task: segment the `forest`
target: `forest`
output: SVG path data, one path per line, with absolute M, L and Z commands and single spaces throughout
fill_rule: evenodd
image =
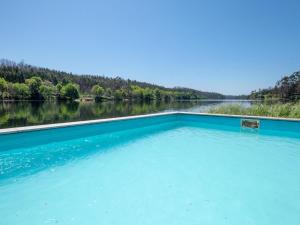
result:
M 292 74 L 287 76 L 285 76 L 280 80 L 278 81 L 274 87 L 272 87 L 265 89 L 259 89 L 258 91 L 254 91 L 250 94 L 249 98 L 252 99 L 263 99 L 261 100 L 277 99 L 290 101 L 299 100 L 300 98 L 300 71 L 296 72 Z
M 124 79 L 119 77 L 112 78 L 98 75 L 77 75 L 70 73 L 38 67 L 22 63 L 18 63 L 8 60 L 2 59 L 0 62 L 0 98 L 6 100 L 65 100 L 88 99 L 95 99 L 96 101 L 111 100 L 137 100 L 146 101 L 155 100 L 160 101 L 183 100 L 206 99 L 222 99 L 226 97 L 222 94 L 211 92 L 204 92 L 188 88 L 177 87 L 173 88 L 168 88 L 161 86 L 144 82 L 140 82 L 135 80 Z

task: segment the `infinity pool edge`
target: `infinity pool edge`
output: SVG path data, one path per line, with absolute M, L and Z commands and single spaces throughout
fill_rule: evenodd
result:
M 190 112 L 186 112 L 177 111 L 173 112 L 168 112 L 158 113 L 139 115 L 120 117 L 108 118 L 92 120 L 77 121 L 71 122 L 58 123 L 38 125 L 20 127 L 6 128 L 0 129 L 0 135 L 10 134 L 24 132 L 43 130 L 68 127 L 84 125 L 97 124 L 111 122 L 115 122 L 119 121 L 130 120 L 146 118 L 163 116 L 174 115 L 187 115 L 202 116 L 221 117 L 234 118 L 257 119 L 270 120 L 279 121 L 300 122 L 300 119 L 294 118 L 285 118 L 275 117 L 257 116 L 243 115 L 223 114 L 200 113 Z

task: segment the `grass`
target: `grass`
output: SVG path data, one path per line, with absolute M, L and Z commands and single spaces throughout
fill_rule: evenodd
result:
M 213 108 L 209 110 L 209 113 L 222 114 L 246 115 L 259 116 L 281 117 L 290 118 L 300 118 L 300 102 L 296 103 L 287 103 L 265 104 L 266 103 L 250 105 L 250 107 L 246 107 L 242 105 L 238 104 L 234 104 L 221 106 Z

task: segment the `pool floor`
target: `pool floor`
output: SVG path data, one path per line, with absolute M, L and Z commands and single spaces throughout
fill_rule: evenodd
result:
M 300 138 L 295 138 L 261 135 L 249 132 L 239 132 L 205 128 L 192 124 L 184 123 L 168 123 L 160 125 L 80 138 L 37 146 L 0 152 L 0 225 L 33 225 L 52 224 L 75 225 L 193 225 L 205 224 L 212 225 L 228 224 L 233 225 L 267 225 L 296 225 L 300 223 Z

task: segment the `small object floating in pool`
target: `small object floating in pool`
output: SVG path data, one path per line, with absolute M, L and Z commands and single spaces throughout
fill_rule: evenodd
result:
M 241 126 L 244 128 L 252 128 L 256 129 L 260 127 L 260 122 L 259 120 L 249 119 L 241 119 Z

